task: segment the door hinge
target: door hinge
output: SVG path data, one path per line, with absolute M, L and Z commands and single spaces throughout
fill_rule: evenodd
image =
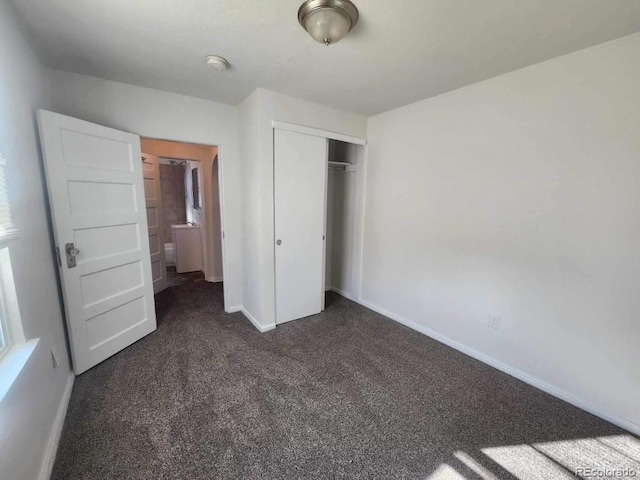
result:
M 60 253 L 59 247 L 57 245 L 55 248 L 56 257 L 59 268 L 60 267 L 62 266 L 61 258 Z

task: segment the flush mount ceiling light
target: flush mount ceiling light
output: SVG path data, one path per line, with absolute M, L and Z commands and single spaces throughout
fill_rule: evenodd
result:
M 212 68 L 217 71 L 222 71 L 226 70 L 229 66 L 228 61 L 224 58 L 220 56 L 214 55 L 210 55 L 206 57 L 206 63 Z
M 334 44 L 341 40 L 357 23 L 359 16 L 356 6 L 350 0 L 308 0 L 302 4 L 298 12 L 298 19 L 303 28 L 317 41 L 326 45 Z

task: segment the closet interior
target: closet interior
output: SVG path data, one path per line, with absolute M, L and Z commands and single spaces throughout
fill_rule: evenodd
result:
M 356 264 L 355 257 L 357 217 L 356 213 L 357 203 L 359 162 L 358 158 L 361 146 L 336 140 L 328 139 L 328 167 L 327 186 L 325 260 L 325 290 L 332 290 L 347 297 L 357 297 L 355 281 L 358 273 L 353 271 Z

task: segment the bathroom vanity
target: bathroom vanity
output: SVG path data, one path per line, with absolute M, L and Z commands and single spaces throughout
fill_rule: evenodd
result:
M 176 269 L 177 273 L 183 273 L 203 270 L 203 260 L 202 237 L 201 226 L 197 225 L 186 224 L 184 225 L 171 225 L 172 236 L 174 249 Z

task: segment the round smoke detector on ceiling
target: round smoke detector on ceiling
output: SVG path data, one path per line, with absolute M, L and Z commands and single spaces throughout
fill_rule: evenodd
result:
M 228 69 L 229 65 L 228 61 L 224 58 L 220 56 L 214 55 L 210 55 L 206 57 L 206 61 L 207 65 L 217 71 L 224 71 Z

